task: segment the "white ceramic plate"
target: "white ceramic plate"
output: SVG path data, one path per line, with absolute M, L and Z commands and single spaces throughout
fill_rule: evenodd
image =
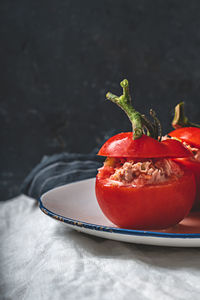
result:
M 180 223 L 174 227 L 166 230 L 155 231 L 133 230 L 119 228 L 112 223 L 104 216 L 99 207 L 95 195 L 95 178 L 81 181 L 59 187 L 49 191 L 43 195 L 39 201 L 40 208 L 44 213 L 69 227 L 82 232 L 104 238 L 116 240 L 124 242 L 145 244 L 163 246 L 190 247 L 200 247 L 200 212 L 191 214 Z

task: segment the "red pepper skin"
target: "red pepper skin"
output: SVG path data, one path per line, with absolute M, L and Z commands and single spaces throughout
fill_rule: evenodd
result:
M 170 136 L 188 144 L 189 146 L 194 147 L 200 149 L 200 128 L 194 127 L 183 127 L 179 129 L 177 129 L 169 133 L 169 137 Z M 186 167 L 194 173 L 196 182 L 196 187 L 197 189 L 195 202 L 193 208 L 193 210 L 200 210 L 200 162 L 192 158 L 185 158 L 183 159 L 177 159 L 177 161 L 181 164 Z
M 189 159 L 176 159 L 176 163 L 177 162 L 183 166 L 184 166 L 188 169 L 194 173 L 196 184 L 196 196 L 194 204 L 192 209 L 196 211 L 199 210 L 200 210 L 200 162 L 195 160 L 191 158 L 187 158 Z
M 102 156 L 111 157 L 118 157 L 135 158 L 139 159 L 140 158 L 163 158 L 190 157 L 192 153 L 186 149 L 179 141 L 169 139 L 164 141 L 160 142 L 150 137 L 145 135 L 133 141 L 133 132 L 126 132 L 124 133 L 120 133 L 108 139 L 98 152 L 98 155 Z
M 182 141 L 183 142 L 185 142 L 190 145 L 194 147 L 200 148 L 200 128 L 194 127 L 184 127 L 177 129 L 173 131 L 168 134 L 170 136 L 178 139 Z
M 161 229 L 170 227 L 181 221 L 189 212 L 194 202 L 196 186 L 194 176 L 192 172 L 182 167 L 184 171 L 184 175 L 178 179 L 174 180 L 170 180 L 162 184 L 148 185 L 138 187 L 114 185 L 109 183 L 106 179 L 100 178 L 97 174 L 96 181 L 96 197 L 100 207 L 107 218 L 116 225 L 122 228 L 137 229 Z

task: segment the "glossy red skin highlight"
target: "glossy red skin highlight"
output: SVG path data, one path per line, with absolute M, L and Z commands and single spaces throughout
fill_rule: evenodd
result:
M 195 196 L 195 189 L 196 189 L 194 176 L 192 172 L 182 167 L 184 171 L 184 175 L 177 180 L 170 180 L 162 184 L 150 185 L 145 185 L 141 187 L 126 186 L 122 186 L 110 184 L 104 179 L 96 177 L 96 196 L 100 207 L 107 218 L 112 222 L 121 228 L 138 229 L 162 229 L 170 227 L 180 222 L 189 212 L 193 204 Z
M 133 132 L 126 132 L 124 133 L 120 133 L 114 136 L 107 140 L 98 153 L 98 155 L 109 157 L 120 157 L 120 158 L 124 157 L 129 158 L 164 158 L 169 157 L 173 158 L 178 157 L 188 157 L 192 155 L 186 148 L 182 146 L 180 142 L 175 140 L 167 140 L 160 142 L 148 136 L 144 135 L 138 139 L 133 140 Z

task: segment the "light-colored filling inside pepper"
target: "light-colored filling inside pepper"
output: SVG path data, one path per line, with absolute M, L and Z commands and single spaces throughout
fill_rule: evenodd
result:
M 200 149 L 199 148 L 193 147 L 184 142 L 182 143 L 193 153 L 194 157 L 194 159 L 200 162 Z
M 184 174 L 181 168 L 177 163 L 170 159 L 150 159 L 142 161 L 133 160 L 129 159 L 107 158 L 105 162 L 103 167 L 99 169 L 99 176 L 103 178 L 103 177 L 108 179 L 109 183 L 118 184 L 138 186 L 149 184 L 153 184 L 162 183 L 171 179 L 175 180 L 179 178 Z

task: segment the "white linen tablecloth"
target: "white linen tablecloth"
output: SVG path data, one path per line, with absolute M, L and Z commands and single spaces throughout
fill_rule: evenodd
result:
M 102 239 L 74 231 L 46 216 L 34 205 L 35 201 L 23 195 L 14 199 L 0 204 L 0 299 L 50 300 L 69 299 L 102 299 L 116 300 L 127 299 L 163 299 L 200 299 L 200 248 L 171 248 L 137 245 Z

